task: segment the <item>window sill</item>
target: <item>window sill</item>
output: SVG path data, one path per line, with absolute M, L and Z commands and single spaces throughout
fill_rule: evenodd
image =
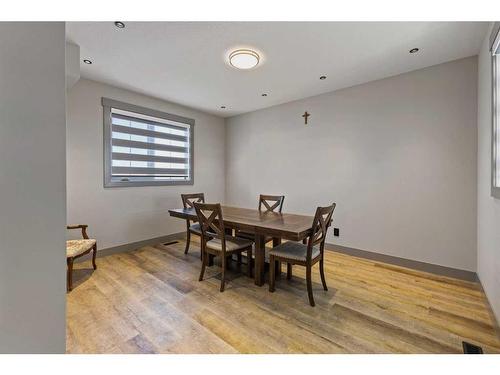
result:
M 193 185 L 194 181 L 192 179 L 187 181 L 105 181 L 104 188 L 128 187 L 134 187 L 155 186 L 164 186 L 187 185 Z

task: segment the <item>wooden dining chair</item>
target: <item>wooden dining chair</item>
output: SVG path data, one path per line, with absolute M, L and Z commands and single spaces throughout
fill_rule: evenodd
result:
M 331 206 L 325 207 L 318 207 L 312 225 L 312 232 L 308 239 L 307 245 L 297 242 L 289 241 L 273 248 L 270 252 L 270 269 L 269 292 L 275 292 L 275 261 L 287 262 L 287 278 L 290 279 L 292 275 L 292 264 L 301 265 L 306 267 L 306 279 L 309 301 L 311 306 L 315 306 L 312 289 L 312 281 L 311 277 L 312 267 L 315 263 L 319 262 L 320 275 L 324 290 L 328 291 L 324 273 L 324 246 L 328 229 L 331 223 L 331 219 L 336 205 L 334 202 Z
M 97 244 L 95 239 L 89 239 L 86 229 L 87 229 L 88 225 L 71 225 L 67 226 L 67 230 L 77 229 L 81 229 L 82 239 L 68 240 L 66 242 L 67 271 L 67 290 L 68 292 L 72 290 L 72 280 L 73 264 L 75 259 L 85 255 L 89 253 L 93 250 L 92 261 L 93 269 L 96 270 L 97 268 L 96 264 Z
M 190 194 L 181 194 L 182 201 L 184 209 L 194 208 L 194 202 L 204 203 L 205 201 L 204 193 L 192 193 Z M 192 224 L 190 220 L 186 220 L 186 245 L 184 253 L 187 254 L 190 246 L 191 234 L 199 235 L 201 239 L 201 231 L 199 223 L 193 223 Z M 202 254 L 200 250 L 200 256 Z
M 225 274 L 227 266 L 228 257 L 232 256 L 232 254 L 240 254 L 243 252 L 247 252 L 248 259 L 252 259 L 252 250 L 253 242 L 245 239 L 236 237 L 226 234 L 223 221 L 221 204 L 210 204 L 194 202 L 194 206 L 196 211 L 201 230 L 202 265 L 200 274 L 199 281 L 203 280 L 205 269 L 209 261 L 209 255 L 220 256 L 222 263 L 222 272 L 220 292 L 224 292 L 225 282 Z M 248 262 L 247 273 L 250 278 L 252 274 L 251 262 Z

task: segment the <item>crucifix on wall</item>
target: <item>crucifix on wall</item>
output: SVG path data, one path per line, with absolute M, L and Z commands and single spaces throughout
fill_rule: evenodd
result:
M 305 124 L 308 124 L 308 118 L 310 115 L 307 111 L 301 116 L 304 117 Z

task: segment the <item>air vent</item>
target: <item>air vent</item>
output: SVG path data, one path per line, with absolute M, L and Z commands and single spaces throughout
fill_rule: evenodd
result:
M 179 243 L 178 241 L 170 241 L 172 242 L 168 242 L 163 244 L 164 246 L 168 246 L 173 245 Z
M 463 344 L 463 348 L 464 354 L 483 354 L 483 352 L 482 348 L 473 344 L 463 341 L 462 344 Z

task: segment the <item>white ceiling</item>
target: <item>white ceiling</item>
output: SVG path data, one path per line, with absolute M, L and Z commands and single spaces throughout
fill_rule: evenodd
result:
M 81 59 L 92 59 L 93 65 L 81 64 L 81 76 L 107 83 L 226 117 L 279 104 L 449 61 L 477 54 L 488 27 L 487 23 L 473 22 L 214 22 L 126 22 L 126 29 L 116 28 L 112 22 L 68 22 L 67 27 L 67 40 L 81 46 Z M 262 55 L 261 64 L 255 69 L 248 71 L 235 70 L 226 63 L 227 52 L 240 47 L 250 47 Z M 407 53 L 413 46 L 421 49 L 416 55 Z M 320 75 L 327 75 L 327 80 L 319 80 Z M 227 109 L 219 109 L 223 104 Z

